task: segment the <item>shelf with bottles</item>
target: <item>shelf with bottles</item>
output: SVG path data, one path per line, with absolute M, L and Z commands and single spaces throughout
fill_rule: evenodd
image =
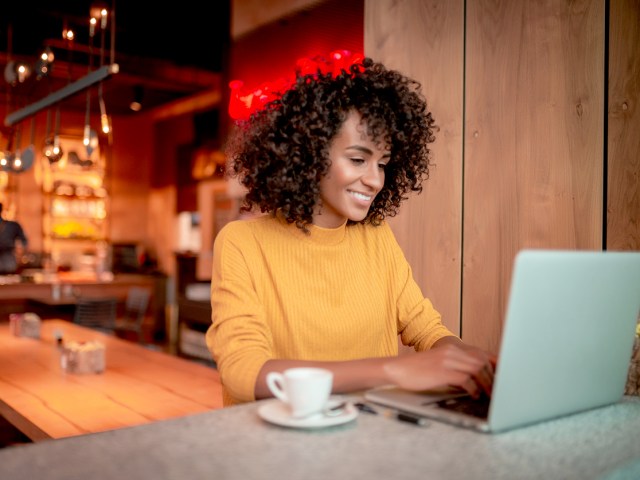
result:
M 84 235 L 80 232 L 74 232 L 66 236 L 61 236 L 54 233 L 49 234 L 50 240 L 61 241 L 67 241 L 72 240 L 76 241 L 91 242 L 104 241 L 107 239 L 102 236 L 96 236 Z
M 43 235 L 48 246 L 52 240 L 94 242 L 106 240 L 109 197 L 105 185 L 105 160 L 100 154 L 99 146 L 88 149 L 81 143 L 83 138 L 60 136 L 60 145 L 64 153 L 54 161 L 45 162 L 42 171 L 42 189 L 45 200 L 43 207 Z
M 45 232 L 50 238 L 61 239 L 75 239 L 98 240 L 103 240 L 106 236 L 106 229 L 104 221 L 87 218 L 84 219 L 75 217 L 73 218 L 52 218 Z
M 107 213 L 107 206 L 106 198 L 102 198 L 92 197 L 88 198 L 74 197 L 65 197 L 55 196 L 51 198 L 50 211 L 50 215 L 54 218 L 60 218 L 58 219 L 70 218 L 102 220 L 106 219 Z

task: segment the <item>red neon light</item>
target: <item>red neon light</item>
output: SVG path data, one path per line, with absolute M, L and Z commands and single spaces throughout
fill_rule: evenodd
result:
M 348 70 L 350 66 L 363 60 L 364 56 L 360 53 L 354 54 L 347 50 L 335 50 L 329 54 L 328 59 L 304 57 L 296 61 L 294 74 L 286 78 L 282 77 L 272 81 L 267 81 L 252 89 L 247 88 L 242 80 L 233 80 L 228 84 L 231 90 L 228 113 L 235 120 L 247 120 L 251 114 L 261 109 L 266 103 L 277 98 L 279 93 L 284 91 L 295 82 L 295 71 L 303 75 L 314 74 L 318 72 L 326 73 L 330 72 L 334 75 L 338 75 L 343 70 Z

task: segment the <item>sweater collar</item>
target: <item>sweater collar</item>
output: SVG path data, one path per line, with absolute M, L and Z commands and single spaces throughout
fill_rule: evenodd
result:
M 302 232 L 308 238 L 313 242 L 325 245 L 336 245 L 342 241 L 345 237 L 347 225 L 346 220 L 343 224 L 335 228 L 326 228 L 313 225 L 309 225 L 310 235 L 306 235 Z
M 307 226 L 309 233 L 305 233 L 294 224 L 286 221 L 280 213 L 277 216 L 280 222 L 284 225 L 298 238 L 320 245 L 328 245 L 326 246 L 336 245 L 343 241 L 346 235 L 347 221 L 335 228 L 326 228 L 317 226 L 312 224 Z

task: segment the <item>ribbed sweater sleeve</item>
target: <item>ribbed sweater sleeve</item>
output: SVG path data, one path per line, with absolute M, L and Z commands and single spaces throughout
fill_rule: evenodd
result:
M 228 223 L 219 233 L 214 244 L 211 291 L 212 323 L 207 333 L 207 344 L 218 367 L 223 385 L 226 405 L 253 400 L 256 379 L 264 363 L 270 359 L 289 359 L 334 361 L 397 355 L 397 338 L 400 333 L 403 343 L 419 350 L 427 349 L 438 339 L 452 333 L 441 324 L 440 317 L 413 279 L 410 268 L 388 225 L 375 226 L 367 225 L 343 226 L 337 229 L 324 229 L 312 226 L 308 235 L 277 217 L 264 217 Z

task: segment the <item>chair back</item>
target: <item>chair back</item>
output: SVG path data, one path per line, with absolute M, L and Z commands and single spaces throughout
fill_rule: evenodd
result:
M 117 298 L 94 298 L 82 297 L 78 299 L 74 315 L 74 323 L 91 328 L 107 331 L 111 331 L 115 326 L 117 311 Z
M 148 288 L 133 286 L 135 287 L 130 287 L 125 304 L 125 310 L 124 314 L 125 320 L 140 325 L 143 323 L 147 310 L 151 293 Z

